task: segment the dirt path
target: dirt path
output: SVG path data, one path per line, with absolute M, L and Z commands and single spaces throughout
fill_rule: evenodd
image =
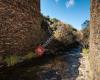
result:
M 87 76 L 86 72 L 88 73 L 87 69 L 86 71 L 86 65 L 85 67 L 86 63 L 87 65 L 85 57 L 81 54 L 80 53 L 80 49 L 78 48 L 74 48 L 65 52 L 62 52 L 63 55 L 54 56 L 48 55 L 44 55 L 46 56 L 36 59 L 34 59 L 27 61 L 24 63 L 19 64 L 14 66 L 15 67 L 11 67 L 8 69 L 6 69 L 0 70 L 0 80 L 90 80 L 85 77 Z

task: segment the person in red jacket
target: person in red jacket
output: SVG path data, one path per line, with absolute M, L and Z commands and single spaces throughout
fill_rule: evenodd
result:
M 35 52 L 37 55 L 38 56 L 42 56 L 46 50 L 42 45 L 40 45 L 36 47 Z

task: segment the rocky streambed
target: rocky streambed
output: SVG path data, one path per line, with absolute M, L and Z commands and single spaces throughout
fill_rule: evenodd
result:
M 79 48 L 74 48 L 70 49 L 65 51 L 67 52 L 63 52 L 59 55 L 45 55 L 42 57 L 30 60 L 28 60 L 22 63 L 20 63 L 12 67 L 6 68 L 4 68 L 0 70 L 0 80 L 90 80 L 87 78 L 88 70 L 86 68 L 86 63 L 87 65 L 86 60 L 88 59 L 85 59 L 82 53 L 81 53 Z

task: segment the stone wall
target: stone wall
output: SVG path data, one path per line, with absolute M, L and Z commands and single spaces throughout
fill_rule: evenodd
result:
M 0 54 L 9 54 L 20 53 L 24 53 L 24 52 L 29 50 L 29 49 L 33 48 L 42 41 L 45 36 L 46 36 L 44 31 L 42 30 L 40 24 L 41 26 L 41 24 L 40 20 L 41 22 L 40 9 L 40 0 L 0 0 Z
M 91 69 L 93 73 L 92 75 L 92 79 L 89 80 L 100 80 L 100 0 L 91 0 L 91 15 L 90 30 L 90 52 L 89 57 L 91 65 Z

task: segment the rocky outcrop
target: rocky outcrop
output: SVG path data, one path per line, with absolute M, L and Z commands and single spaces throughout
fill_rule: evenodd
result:
M 10 54 L 19 53 L 23 53 L 34 47 L 42 41 L 45 36 L 46 36 L 44 31 L 42 30 L 40 25 L 41 25 L 40 7 L 40 0 L 0 0 L 0 54 Z
M 90 29 L 90 56 L 89 56 L 91 65 L 92 73 L 93 71 L 92 79 L 89 80 L 99 80 L 100 78 L 100 0 L 91 0 L 91 14 Z

